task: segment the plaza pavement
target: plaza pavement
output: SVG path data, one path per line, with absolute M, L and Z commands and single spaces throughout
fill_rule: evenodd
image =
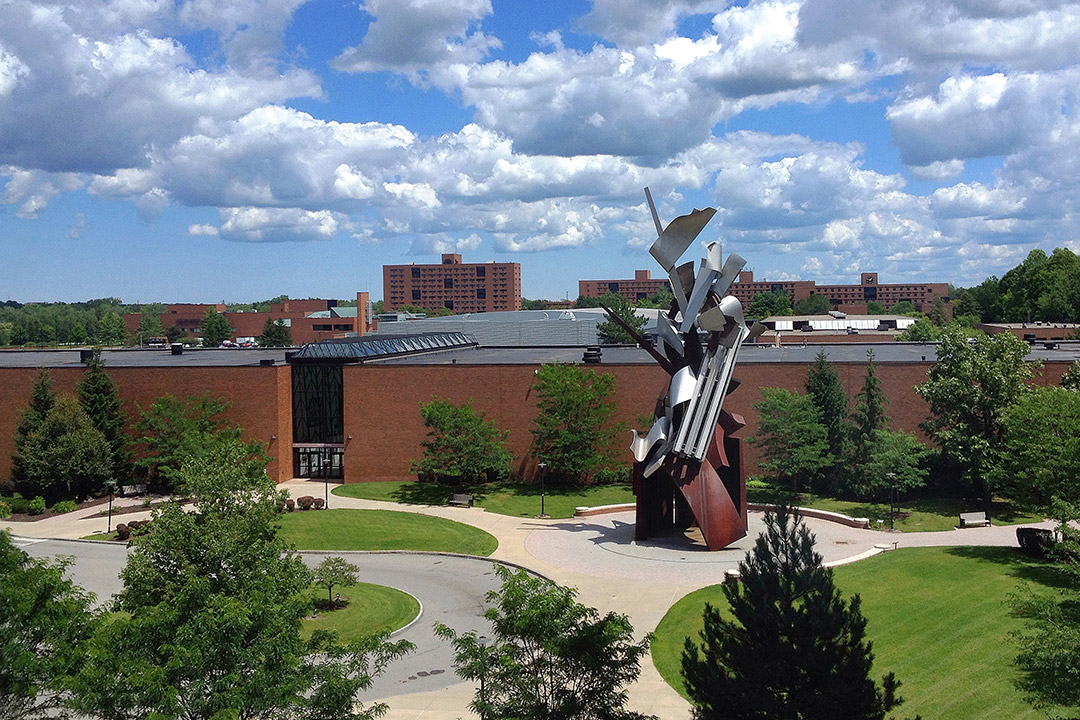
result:
M 539 519 L 511 517 L 489 513 L 480 508 L 400 505 L 394 503 L 330 496 L 330 508 L 387 509 L 436 516 L 470 524 L 494 535 L 500 543 L 491 559 L 522 565 L 559 583 L 578 589 L 578 600 L 603 612 L 615 611 L 629 616 L 639 636 L 654 629 L 671 605 L 690 592 L 722 581 L 726 570 L 735 568 L 763 526 L 761 513 L 751 513 L 749 534 L 735 546 L 713 553 L 669 541 L 633 543 L 633 513 L 625 512 L 571 519 Z M 817 549 L 831 566 L 857 560 L 881 552 L 883 548 L 970 545 L 1016 545 L 1015 526 L 997 526 L 940 532 L 906 533 L 856 529 L 809 517 L 804 521 L 817 538 Z M 386 720 L 452 720 L 474 716 L 467 708 L 476 690 L 472 683 L 452 682 L 438 689 L 381 697 L 390 707 Z M 667 720 L 687 720 L 690 706 L 660 676 L 651 662 L 644 662 L 640 678 L 630 689 L 629 708 Z M 31 523 L 0 522 L 15 535 L 30 538 L 79 538 L 105 529 L 106 518 L 98 516 L 99 507 Z M 280 485 L 294 498 L 303 495 L 322 496 L 322 483 L 296 480 Z M 149 511 L 115 516 L 113 522 L 147 518 Z M 1040 527 L 1053 527 L 1053 522 L 1037 523 Z

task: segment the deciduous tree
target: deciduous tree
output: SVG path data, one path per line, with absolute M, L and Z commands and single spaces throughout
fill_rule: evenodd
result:
M 748 317 L 763 318 L 775 315 L 786 315 L 791 314 L 790 298 L 786 292 L 782 291 L 757 293 L 752 299 L 747 311 Z
M 75 708 L 83 712 L 119 720 L 153 717 L 217 718 L 374 718 L 384 706 L 358 707 L 356 696 L 389 661 L 406 650 L 410 644 L 378 638 L 339 646 L 333 633 L 318 630 L 305 642 L 301 633 L 301 619 L 311 611 L 306 591 L 313 578 L 298 555 L 276 536 L 275 517 L 281 498 L 272 481 L 250 462 L 250 448 L 241 441 L 217 443 L 183 464 L 179 479 L 196 504 L 191 513 L 172 502 L 154 512 L 153 531 L 136 545 L 122 573 L 123 589 L 116 602 L 117 615 L 95 636 L 89 661 L 73 684 Z
M 804 484 L 813 482 L 832 461 L 828 448 L 828 431 L 821 421 L 821 413 L 810 397 L 779 388 L 761 388 L 762 400 L 753 406 L 759 415 L 757 434 L 748 442 L 761 446 L 764 458 L 758 463 L 762 469 L 775 475 L 779 480 L 791 480 L 794 493 L 798 494 L 800 481 Z
M 572 482 L 579 482 L 599 468 L 610 462 L 608 447 L 617 429 L 611 423 L 615 408 L 611 398 L 614 392 L 614 379 L 611 375 L 598 373 L 567 364 L 541 365 L 532 388 L 536 392 L 538 411 L 534 419 L 532 450 L 537 459 L 546 463 L 549 476 Z
M 1080 360 L 1074 362 L 1064 374 L 1061 379 L 1061 387 L 1067 390 L 1074 391 L 1080 391 Z
M 823 295 L 811 294 L 809 297 L 796 303 L 793 309 L 794 315 L 823 315 L 827 314 L 832 310 L 832 306 L 827 297 Z
M 495 569 L 503 584 L 500 590 L 490 592 L 487 597 L 492 606 L 484 613 L 494 629 L 490 645 L 482 641 L 475 631 L 459 633 L 440 623 L 435 632 L 454 643 L 456 673 L 464 679 L 483 682 L 470 706 L 482 717 L 527 720 L 629 720 L 643 717 L 625 709 L 628 685 L 638 677 L 641 659 L 646 656 L 651 636 L 635 642 L 629 618 L 612 612 L 601 618 L 596 610 L 575 602 L 575 592 L 521 570 L 513 571 L 499 564 Z
M 422 478 L 457 486 L 506 478 L 511 471 L 512 455 L 504 446 L 509 431 L 498 430 L 492 421 L 486 419 L 486 413 L 473 408 L 470 403 L 459 405 L 437 398 L 421 406 L 420 411 L 428 432 L 423 442 L 424 456 L 411 467 Z
M 128 334 L 126 328 L 120 315 L 112 311 L 108 311 L 98 320 L 95 330 L 95 341 L 99 344 L 109 346 L 122 345 L 126 343 Z
M 180 400 L 171 395 L 165 395 L 154 400 L 150 407 L 142 411 L 134 427 L 137 434 L 136 442 L 141 450 L 134 464 L 145 470 L 149 480 L 169 486 L 173 474 L 179 470 L 185 458 L 195 455 L 200 447 L 205 444 L 209 436 L 222 434 L 239 439 L 241 431 L 239 427 L 227 427 L 223 414 L 229 406 L 228 401 L 205 394 L 200 396 L 190 396 Z
M 93 597 L 64 577 L 69 561 L 52 562 L 33 558 L 14 546 L 7 531 L 0 529 L 0 717 L 10 720 L 70 717 L 66 705 L 68 680 L 84 665 L 86 643 L 98 624 L 100 618 L 92 609 Z
M 356 584 L 359 580 L 359 567 L 340 557 L 327 557 L 314 569 L 314 580 L 316 584 L 328 590 L 328 601 L 333 602 L 333 587 L 338 586 L 347 586 Z
M 880 685 L 870 676 L 874 659 L 858 594 L 846 602 L 834 584 L 831 570 L 823 566 L 821 555 L 814 551 L 814 537 L 785 507 L 766 514 L 766 529 L 739 566 L 740 583 L 722 585 L 723 596 L 731 607 L 732 620 L 726 619 L 717 608 L 707 604 L 699 645 L 687 638 L 682 658 L 682 671 L 696 720 L 832 720 L 839 717 L 854 720 L 881 720 L 901 702 L 894 673 L 885 674 Z
M 914 389 L 928 403 L 932 414 L 921 427 L 939 444 L 944 454 L 956 461 L 967 479 L 982 490 L 988 507 L 992 496 L 990 471 L 1005 435 L 1003 416 L 1007 409 L 1030 390 L 1026 383 L 1041 365 L 1024 360 L 1031 347 L 1008 332 L 990 336 L 980 333 L 969 339 L 960 327 L 949 327 L 943 332 L 935 363 L 928 371 L 928 380 Z

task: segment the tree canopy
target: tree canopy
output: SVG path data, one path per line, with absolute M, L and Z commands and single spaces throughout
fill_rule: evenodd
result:
M 800 481 L 804 484 L 812 483 L 832 461 L 828 448 L 828 431 L 821 421 L 821 412 L 810 397 L 779 388 L 761 388 L 762 400 L 753 405 L 759 416 L 757 434 L 747 441 L 762 448 L 763 458 L 758 464 L 762 469 L 775 475 L 776 479 L 791 481 L 793 492 L 798 493 Z
M 257 344 L 261 347 L 287 347 L 292 345 L 291 332 L 290 327 L 286 324 L 284 319 L 272 319 L 268 317 L 264 325 L 262 332 L 257 338 Z
M 823 566 L 821 555 L 814 550 L 815 537 L 784 507 L 765 514 L 766 529 L 739 566 L 740 582 L 721 586 L 730 610 L 731 620 L 710 604 L 706 606 L 699 644 L 687 637 L 682 658 L 682 671 L 696 720 L 832 720 L 839 717 L 854 720 L 881 720 L 902 701 L 897 694 L 899 683 L 890 671 L 879 684 L 870 676 L 874 659 L 858 594 L 846 602 L 835 586 L 831 570 Z
M 834 485 L 839 465 L 847 455 L 847 438 L 848 398 L 834 367 L 828 360 L 824 351 L 819 351 L 808 371 L 805 387 L 806 394 L 818 409 L 821 421 L 827 431 L 828 451 L 834 463 L 829 469 L 830 483 Z
M 77 399 L 69 394 L 60 394 L 41 425 L 24 440 L 20 452 L 20 485 L 31 494 L 39 494 L 49 501 L 84 497 L 103 488 L 113 477 L 113 460 L 108 442 L 102 433 L 96 429 Z
M 111 463 L 111 479 L 122 484 L 131 477 L 132 467 L 131 454 L 129 448 L 130 440 L 126 432 L 127 420 L 116 382 L 105 370 L 105 364 L 96 351 L 87 364 L 86 373 L 76 388 L 80 402 L 95 428 L 103 435 L 108 446 Z
M 238 440 L 242 432 L 238 426 L 228 427 L 223 416 L 230 404 L 225 400 L 205 394 L 178 399 L 170 394 L 155 399 L 148 409 L 142 410 L 134 428 L 137 434 L 135 442 L 140 449 L 135 465 L 141 468 L 152 482 L 169 486 L 185 460 L 198 454 L 199 449 L 208 443 L 213 436 L 221 435 Z
M 646 323 L 646 318 L 635 313 L 633 307 L 628 300 L 621 295 L 616 293 L 609 292 L 599 299 L 611 312 L 640 333 Z M 636 344 L 635 338 L 614 320 L 610 318 L 598 324 L 597 331 L 599 342 L 604 345 L 625 344 Z
M 826 296 L 812 293 L 809 297 L 796 303 L 793 309 L 793 314 L 798 315 L 821 315 L 828 314 L 832 309 L 832 305 Z
M 486 413 L 475 409 L 468 403 L 457 405 L 434 397 L 430 402 L 421 404 L 420 412 L 428 432 L 422 443 L 424 454 L 420 460 L 413 463 L 412 469 L 421 478 L 457 486 L 503 479 L 510 475 L 513 455 L 503 446 L 509 432 L 498 430 L 492 421 L 486 419 Z
M 200 321 L 200 331 L 203 347 L 217 348 L 225 341 L 232 337 L 232 329 L 226 317 L 212 306 L 207 308 Z
M 610 462 L 609 446 L 617 429 L 611 422 L 616 407 L 612 401 L 615 383 L 613 376 L 583 369 L 571 364 L 553 364 L 540 366 L 532 388 L 536 392 L 538 412 L 534 418 L 532 451 L 538 460 L 547 463 L 548 476 L 570 482 L 581 482 L 589 475 Z
M 439 623 L 435 632 L 454 643 L 456 673 L 466 680 L 484 680 L 471 706 L 482 717 L 527 720 L 629 720 L 643 717 L 624 708 L 627 701 L 626 686 L 638 677 L 641 660 L 647 656 L 651 635 L 635 642 L 628 617 L 611 612 L 601 618 L 598 612 L 575 601 L 575 592 L 522 570 L 512 571 L 504 565 L 496 565 L 496 572 L 502 581 L 502 589 L 488 593 L 487 599 L 493 605 L 484 613 L 492 626 L 494 636 L 488 644 L 473 631 L 461 633 Z
M 791 315 L 790 297 L 786 291 L 779 290 L 755 294 L 746 312 L 749 317 L 762 318 L 777 315 Z

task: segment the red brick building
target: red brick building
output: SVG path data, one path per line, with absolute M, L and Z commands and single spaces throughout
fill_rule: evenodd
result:
M 631 280 L 579 280 L 579 296 L 588 297 L 600 297 L 609 292 L 620 294 L 630 302 L 648 298 L 662 289 L 670 289 L 670 281 L 666 278 L 651 278 L 650 270 L 635 270 L 635 277 Z
M 461 254 L 443 254 L 441 264 L 383 265 L 383 288 L 384 310 L 389 312 L 405 305 L 415 305 L 433 312 L 445 308 L 457 313 L 466 313 L 519 310 L 521 305 L 521 267 L 519 263 L 463 263 Z
M 362 335 L 372 329 L 369 314 L 369 292 L 358 292 L 356 307 L 341 307 L 336 300 L 317 299 L 287 300 L 272 304 L 269 312 L 226 312 L 226 304 L 175 304 L 166 306 L 166 312 L 159 316 L 164 328 L 179 326 L 188 336 L 199 337 L 201 320 L 207 309 L 212 308 L 224 314 L 232 329 L 232 338 L 256 337 L 262 333 L 267 320 L 285 320 L 290 327 L 292 342 L 297 345 L 351 335 Z M 132 336 L 137 332 L 142 314 L 130 313 L 124 316 L 125 327 Z
M 866 304 L 875 300 L 887 309 L 900 302 L 909 300 L 917 311 L 927 312 L 937 297 L 949 303 L 948 283 L 909 283 L 879 284 L 877 272 L 862 272 L 859 285 L 818 285 L 814 280 L 786 281 L 755 280 L 753 271 L 742 271 L 728 292 L 747 306 L 758 293 L 781 292 L 787 293 L 792 306 L 812 295 L 821 295 L 826 297 L 835 309 L 851 313 L 866 313 Z

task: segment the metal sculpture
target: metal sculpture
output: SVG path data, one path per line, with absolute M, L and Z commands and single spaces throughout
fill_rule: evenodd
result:
M 608 309 L 610 317 L 628 330 L 671 376 L 668 387 L 657 401 L 652 428 L 645 434 L 633 430 L 634 488 L 637 499 L 636 538 L 640 540 L 676 528 L 684 529 L 697 524 L 710 551 L 720 549 L 745 536 L 747 529 L 745 482 L 741 470 L 741 442 L 731 435 L 745 425 L 742 418 L 722 409 L 724 399 L 739 383 L 731 377 L 741 344 L 765 330 L 758 322 L 750 329 L 746 325 L 740 301 L 726 293 L 746 262 L 734 252 L 723 262 L 720 242 L 709 243 L 695 275 L 693 261 L 678 266 L 677 262 L 715 214 L 715 208 L 694 211 L 673 220 L 666 228 L 662 227 L 648 187 L 644 191 L 659 236 L 649 251 L 669 275 L 674 300 L 668 313 L 659 315 L 655 348 Z

